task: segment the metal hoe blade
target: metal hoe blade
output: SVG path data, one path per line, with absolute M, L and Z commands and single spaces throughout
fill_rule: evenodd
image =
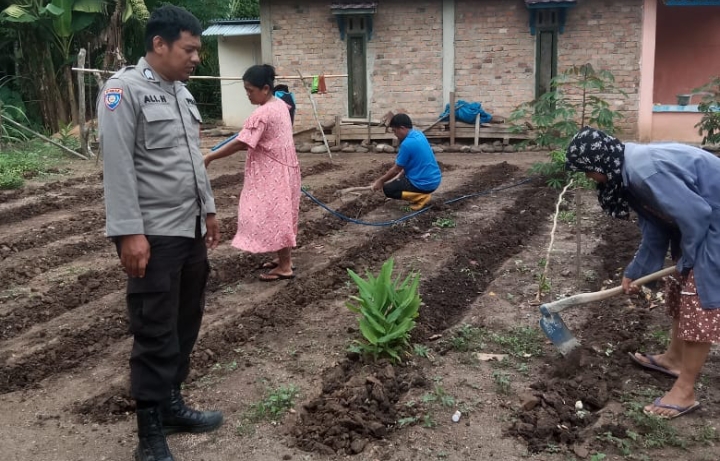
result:
M 574 336 L 567 327 L 559 314 L 554 313 L 550 315 L 543 315 L 539 322 L 541 328 L 545 334 L 562 355 L 566 355 L 581 344 L 579 342 Z

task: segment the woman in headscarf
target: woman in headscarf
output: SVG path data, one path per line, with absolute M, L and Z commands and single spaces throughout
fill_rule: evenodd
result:
M 576 134 L 567 150 L 566 170 L 583 173 L 597 183 L 599 203 L 604 211 L 615 218 L 627 219 L 631 209 L 637 213 L 642 239 L 635 257 L 625 270 L 622 285 L 626 292 L 633 292 L 632 281 L 662 268 L 669 248 L 677 269 L 676 275 L 666 278 L 666 302 L 672 321 L 671 341 L 665 353 L 655 355 L 635 353 L 630 357 L 641 366 L 673 376 L 677 379 L 670 391 L 645 408 L 645 413 L 672 419 L 697 409 L 700 404 L 695 399 L 694 386 L 707 357 L 712 343 L 720 342 L 720 197 L 720 159 L 702 149 L 677 143 L 647 144 L 623 143 L 597 129 L 586 127 Z

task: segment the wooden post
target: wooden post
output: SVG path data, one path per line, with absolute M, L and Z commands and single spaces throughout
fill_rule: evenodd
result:
M 455 92 L 450 92 L 450 99 L 449 108 L 450 110 L 449 114 L 450 120 L 449 118 L 450 128 L 450 145 L 453 146 L 455 145 L 456 130 L 456 126 L 455 119 L 456 119 L 455 112 Z
M 474 142 L 474 146 L 478 146 L 479 144 L 479 138 L 480 118 L 480 114 L 477 114 L 476 117 L 475 121 Z
M 313 112 L 314 117 L 316 121 L 322 137 L 325 146 L 329 156 L 330 160 L 332 160 L 332 153 L 329 146 L 327 139 L 324 132 L 324 129 L 319 119 L 316 105 L 310 88 L 305 84 L 305 80 L 300 70 L 296 70 L 300 78 L 302 86 L 306 89 L 309 98 L 312 106 Z
M 372 137 L 371 132 L 372 134 L 371 123 L 371 112 L 372 111 L 368 110 L 367 130 L 368 135 L 367 139 L 368 145 L 369 147 L 372 143 Z
M 342 118 L 340 115 L 336 115 L 335 120 L 335 146 L 340 146 L 341 144 L 341 128 Z
M 86 126 L 86 108 L 85 85 L 85 77 L 84 72 L 78 72 L 77 76 L 78 80 L 78 119 L 80 139 L 80 149 L 83 156 L 88 157 L 88 145 L 89 139 Z M 78 55 L 78 68 L 85 69 L 86 51 L 84 48 L 80 48 Z

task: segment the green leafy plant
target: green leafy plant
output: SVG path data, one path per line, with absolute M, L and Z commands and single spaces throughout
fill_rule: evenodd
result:
M 700 121 L 695 126 L 698 130 L 699 134 L 703 137 L 703 144 L 720 144 L 720 77 L 716 77 L 702 87 L 693 90 L 693 93 L 705 93 L 704 97 L 698 106 L 698 109 L 703 115 Z
M 459 352 L 466 352 L 478 349 L 482 349 L 484 345 L 483 341 L 484 337 L 484 331 L 480 328 L 467 324 L 463 324 L 450 339 L 450 344 L 453 349 Z
M 566 174 L 564 170 L 565 156 L 565 149 L 574 135 L 586 124 L 592 125 L 610 134 L 615 134 L 616 124 L 622 117 L 621 113 L 612 109 L 610 104 L 602 95 L 615 94 L 627 97 L 626 93 L 616 86 L 613 74 L 605 70 L 595 70 L 590 63 L 571 67 L 551 80 L 552 91 L 545 93 L 536 100 L 524 103 L 517 107 L 510 116 L 513 131 L 519 132 L 531 125 L 535 134 L 534 143 L 541 147 L 551 149 L 549 161 L 533 165 L 530 172 L 547 177 L 548 185 L 554 188 L 562 188 L 574 176 L 582 187 L 588 187 L 592 184 L 582 175 Z
M 360 315 L 359 327 L 366 342 L 355 342 L 361 352 L 371 354 L 375 360 L 384 355 L 395 361 L 401 361 L 401 354 L 409 345 L 409 334 L 415 327 L 421 300 L 418 291 L 420 275 L 416 273 L 411 274 L 401 281 L 400 276 L 391 279 L 395 261 L 391 258 L 383 264 L 377 278 L 368 271 L 366 280 L 348 268 L 348 273 L 358 288 L 358 296 L 351 296 L 351 301 L 346 304 L 349 310 Z
M 425 358 L 429 358 L 430 354 L 430 351 L 428 347 L 420 344 L 415 344 L 413 347 L 413 351 L 417 356 Z
M 504 395 L 510 394 L 511 386 L 510 376 L 506 373 L 498 371 L 495 371 L 491 374 L 496 387 L 497 392 Z
M 432 225 L 436 227 L 443 228 L 455 228 L 456 226 L 456 222 L 451 218 L 440 217 L 433 221 Z
M 295 400 L 299 394 L 297 387 L 291 384 L 287 386 L 282 386 L 268 390 L 264 398 L 260 401 L 251 405 L 250 409 L 247 415 L 249 420 L 256 422 L 265 418 L 269 418 L 275 421 L 287 411 L 293 407 Z
M 504 333 L 496 333 L 491 335 L 491 340 L 495 343 L 501 346 L 504 352 L 516 357 L 527 358 L 534 356 L 538 356 L 542 354 L 542 347 L 543 337 L 538 329 L 530 327 L 516 327 Z
M 0 79 L 0 147 L 10 143 L 25 141 L 29 138 L 10 122 L 16 122 L 22 124 L 29 124 L 25 111 L 25 107 L 20 94 L 10 88 L 10 84 L 14 77 L 6 76 Z

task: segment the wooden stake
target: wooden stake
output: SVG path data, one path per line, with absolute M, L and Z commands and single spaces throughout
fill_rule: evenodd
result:
M 9 123 L 14 126 L 18 128 L 22 129 L 51 144 L 70 154 L 78 157 L 84 160 L 88 160 L 88 158 L 77 152 L 37 132 L 18 123 L 14 121 L 9 119 L 5 119 L 3 123 Z
M 479 144 L 479 138 L 480 118 L 480 113 L 476 115 L 475 123 L 474 142 L 474 146 L 478 146 Z
M 317 123 L 319 129 L 322 136 L 323 141 L 329 156 L 330 160 L 332 160 L 332 153 L 331 151 L 321 123 L 318 115 L 316 106 L 315 101 L 312 95 L 311 89 L 305 84 L 305 80 L 300 70 L 296 70 L 300 78 L 302 85 L 306 90 L 312 106 L 313 112 L 314 117 Z
M 367 141 L 369 147 L 372 143 L 372 130 L 371 126 L 372 114 L 370 110 L 368 110 L 368 121 L 367 130 L 368 134 Z
M 341 144 L 341 130 L 342 118 L 340 115 L 336 115 L 335 120 L 334 135 L 335 133 L 335 146 L 340 146 Z
M 455 109 L 455 92 L 450 92 L 450 110 L 449 114 L 450 120 L 450 145 L 453 146 L 455 145 L 456 130 L 456 126 L 455 119 L 456 121 Z
M 88 137 L 86 125 L 86 109 L 85 86 L 85 74 L 80 72 L 77 76 L 78 82 L 78 117 L 80 140 L 80 147 L 82 155 L 89 158 L 88 147 Z M 81 48 L 78 54 L 78 68 L 85 68 L 86 52 L 85 48 Z

